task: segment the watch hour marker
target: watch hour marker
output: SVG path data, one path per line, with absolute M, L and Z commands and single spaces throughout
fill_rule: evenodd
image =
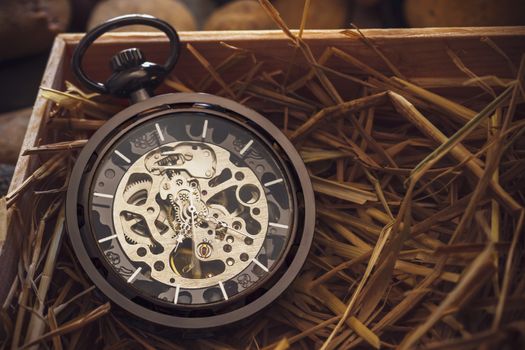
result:
M 250 147 L 253 143 L 255 141 L 251 140 L 241 149 L 240 153 L 241 155 L 245 155 L 244 154 Z
M 284 179 L 280 178 L 263 184 L 265 185 L 263 186 L 267 187 L 283 182 L 283 180 Z
M 180 286 L 178 284 L 175 288 L 175 293 L 173 303 L 176 304 L 178 303 L 179 294 L 180 290 Z
M 207 118 L 204 122 L 203 128 L 201 136 L 204 139 L 206 136 L 208 124 L 208 121 Z
M 158 123 L 155 123 L 155 126 L 159 137 L 162 142 L 165 140 L 164 137 L 164 136 L 160 127 Z
M 122 159 L 127 163 L 131 163 L 131 160 L 119 151 L 117 150 L 113 151 Z
M 270 221 L 269 226 L 274 227 L 286 229 L 288 229 L 289 226 L 288 225 L 280 224 L 271 222 Z
M 266 272 L 268 272 L 269 271 L 267 267 L 255 258 L 253 258 L 252 261 L 262 269 Z
M 141 271 L 142 268 L 140 267 L 138 267 L 132 275 L 128 278 L 127 283 L 132 283 L 136 278 Z
M 225 289 L 223 284 L 222 281 L 219 281 L 219 285 L 222 293 L 225 300 L 228 300 L 228 296 Z
M 109 236 L 98 240 L 98 243 L 102 243 L 113 239 L 117 237 L 117 235 L 115 234 L 110 236 Z
M 92 194 L 96 197 L 106 198 L 113 199 L 114 197 L 114 196 L 110 194 L 107 194 L 95 192 Z

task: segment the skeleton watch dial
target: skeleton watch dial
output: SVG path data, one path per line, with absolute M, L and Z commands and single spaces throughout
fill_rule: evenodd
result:
M 126 283 L 155 302 L 189 306 L 195 306 L 228 300 L 251 290 L 275 268 L 292 238 L 295 200 L 289 176 L 272 149 L 254 132 L 232 121 L 201 113 L 174 113 L 150 120 L 137 126 L 115 141 L 106 151 L 96 169 L 89 194 L 90 220 L 95 241 L 107 264 Z

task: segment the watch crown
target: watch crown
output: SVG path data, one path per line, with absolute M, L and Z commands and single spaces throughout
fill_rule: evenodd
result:
M 112 57 L 111 62 L 111 67 L 114 72 L 121 71 L 128 68 L 141 66 L 140 65 L 145 62 L 145 58 L 141 50 L 134 48 L 129 48 L 121 51 Z

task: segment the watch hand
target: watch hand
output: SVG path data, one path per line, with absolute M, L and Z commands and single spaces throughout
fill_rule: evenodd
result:
M 196 212 L 196 207 L 194 205 L 193 201 L 193 197 L 191 193 L 190 192 L 188 199 L 189 197 L 190 207 L 188 209 L 192 214 Z
M 223 226 L 224 227 L 228 230 L 230 230 L 236 233 L 244 236 L 249 238 L 253 238 L 251 236 L 247 234 L 237 230 L 228 225 L 226 222 L 215 219 L 217 218 L 210 217 L 206 217 L 205 220 L 209 222 L 212 221 L 219 225 Z
M 237 230 L 233 228 L 226 224 L 226 229 L 229 230 L 230 230 L 238 234 L 242 235 L 246 237 L 251 238 L 253 237 L 249 237 L 251 236 L 243 232 Z

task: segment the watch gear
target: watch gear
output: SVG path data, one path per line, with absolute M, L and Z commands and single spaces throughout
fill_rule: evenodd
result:
M 152 241 L 149 236 L 147 223 L 145 221 L 144 217 L 140 214 L 143 209 L 141 207 L 147 200 L 152 184 L 150 180 L 143 178 L 127 185 L 122 195 L 122 199 L 129 205 L 129 209 L 135 207 L 133 211 L 129 210 L 122 213 L 122 217 L 123 233 L 126 241 L 131 244 L 149 245 L 150 249 L 156 243 Z M 160 208 L 156 206 L 157 211 L 160 213 Z M 160 219 L 161 222 L 165 220 Z
M 167 285 L 175 285 L 185 288 L 201 288 L 216 285 L 218 281 L 231 279 L 245 269 L 261 248 L 268 226 L 268 206 L 263 186 L 250 168 L 234 165 L 230 152 L 218 146 L 201 142 L 174 142 L 162 146 L 147 153 L 132 164 L 124 175 L 116 191 L 114 217 L 117 236 L 125 254 L 133 261 L 147 264 L 151 269 L 151 277 Z

